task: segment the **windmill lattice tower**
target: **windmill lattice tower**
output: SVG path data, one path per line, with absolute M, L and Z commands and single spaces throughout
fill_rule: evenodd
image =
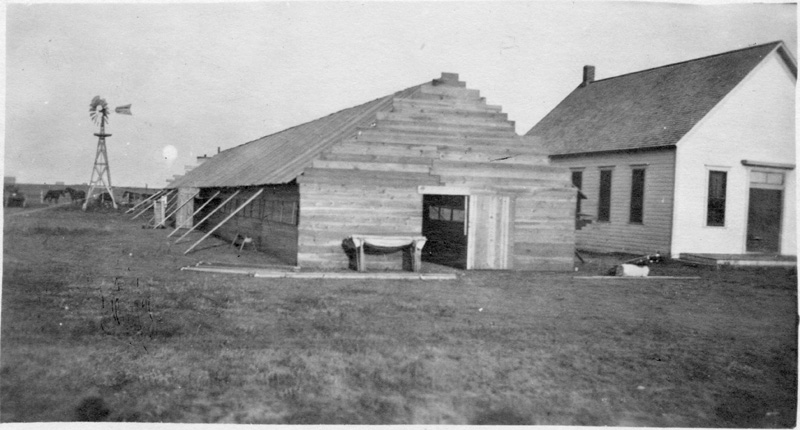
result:
M 86 210 L 90 199 L 93 197 L 93 193 L 96 188 L 104 188 L 110 197 L 114 209 L 118 208 L 113 192 L 105 138 L 112 135 L 105 132 L 104 127 L 108 117 L 109 112 L 107 104 L 101 97 L 95 96 L 90 105 L 90 116 L 97 123 L 99 119 L 100 129 L 99 133 L 94 133 L 98 138 L 98 142 L 95 159 L 89 186 L 83 206 L 83 210 Z M 118 107 L 114 110 L 118 113 L 130 115 L 130 105 Z

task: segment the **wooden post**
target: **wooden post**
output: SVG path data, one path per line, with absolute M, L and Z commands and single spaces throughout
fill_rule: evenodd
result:
M 192 220 L 196 214 L 200 212 L 202 209 L 213 201 L 213 199 L 221 193 L 221 191 L 218 191 L 212 196 L 191 215 L 187 221 Z M 179 226 L 176 226 L 176 229 L 167 236 L 170 237 L 174 234 L 180 229 L 183 228 L 183 224 Z
M 184 253 L 184 255 L 188 254 L 188 253 L 220 227 L 224 224 L 229 220 L 250 203 L 262 193 L 264 189 L 262 188 L 256 193 L 252 196 L 243 204 L 236 209 L 231 214 L 218 224 L 212 229 L 204 236 L 196 242 L 188 249 Z
M 160 224 L 156 223 L 154 223 L 154 229 L 158 227 L 158 226 L 162 224 L 166 224 L 167 219 L 173 214 L 171 212 L 169 215 L 165 215 L 165 216 Z M 173 197 L 174 197 L 174 201 L 176 205 L 177 204 L 177 200 L 180 192 L 176 192 Z M 168 197 L 167 202 L 165 205 L 165 213 L 170 204 L 169 199 Z M 154 216 L 153 220 L 154 218 L 155 220 L 155 214 Z
M 153 216 L 149 219 L 147 223 L 150 224 L 150 223 L 154 223 L 155 227 L 154 228 L 161 224 L 159 223 L 155 223 L 156 218 L 157 214 L 156 207 L 158 200 L 162 199 L 166 199 L 166 202 L 164 206 L 164 210 L 166 213 L 166 208 L 169 207 L 169 202 L 171 198 L 171 197 L 168 193 L 168 195 L 162 197 L 153 201 L 153 206 L 154 212 Z M 174 195 L 177 195 L 177 190 L 176 188 L 175 192 L 176 192 Z M 164 222 L 162 219 L 162 223 Z
M 214 209 L 205 217 L 198 223 L 190 229 L 179 238 L 175 242 L 176 244 L 180 242 L 183 238 L 200 225 L 213 215 L 217 211 L 219 210 L 237 195 L 241 190 L 237 190 L 227 199 L 217 207 Z
M 200 193 L 198 190 L 198 192 L 191 196 L 191 197 L 181 204 L 175 209 L 172 212 L 165 216 L 165 220 L 169 219 L 171 216 L 175 214 L 184 206 L 190 201 L 194 199 Z
M 129 213 L 133 211 L 138 207 L 144 204 L 149 201 L 163 192 L 163 190 L 155 193 L 126 211 L 125 214 Z
M 154 206 L 155 202 L 155 198 L 144 210 L 140 212 L 131 219 L 135 219 L 141 215 Z M 169 191 L 165 193 L 160 195 L 158 198 L 160 198 L 167 194 L 167 196 L 173 191 Z

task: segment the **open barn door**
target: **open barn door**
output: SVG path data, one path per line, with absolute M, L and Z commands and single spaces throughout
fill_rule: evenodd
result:
M 468 243 L 468 224 L 467 213 L 469 197 L 462 195 L 423 195 L 423 212 L 422 233 L 427 239 L 422 255 L 422 260 L 425 261 L 457 268 L 467 269 Z

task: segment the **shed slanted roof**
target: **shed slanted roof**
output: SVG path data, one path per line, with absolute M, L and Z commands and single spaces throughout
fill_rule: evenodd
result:
M 776 50 L 796 78 L 796 65 L 781 41 L 756 46 L 596 81 L 578 87 L 525 135 L 539 137 L 545 151 L 552 155 L 558 155 L 668 147 L 674 146 L 766 57 Z
M 236 187 L 288 183 L 295 179 L 312 163 L 314 158 L 331 145 L 357 133 L 357 129 L 374 121 L 377 112 L 391 109 L 393 98 L 404 98 L 414 93 L 420 86 L 414 86 L 378 99 L 334 113 L 329 115 L 258 139 L 220 152 L 203 163 L 170 183 L 166 188 L 193 187 Z

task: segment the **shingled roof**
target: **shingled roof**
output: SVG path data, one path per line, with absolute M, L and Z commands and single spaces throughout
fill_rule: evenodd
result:
M 770 43 L 641 71 L 582 84 L 525 135 L 539 137 L 544 148 L 550 155 L 560 155 L 666 147 L 672 147 L 756 67 L 766 57 L 776 51 L 797 78 L 796 64 L 781 41 Z
M 171 182 L 166 188 L 193 187 L 236 187 L 288 183 L 295 179 L 312 163 L 314 158 L 331 145 L 357 133 L 359 127 L 369 126 L 375 120 L 377 112 L 391 109 L 393 98 L 407 98 L 419 89 L 418 85 L 360 105 L 339 111 L 329 115 L 258 139 L 220 152 L 197 167 Z

